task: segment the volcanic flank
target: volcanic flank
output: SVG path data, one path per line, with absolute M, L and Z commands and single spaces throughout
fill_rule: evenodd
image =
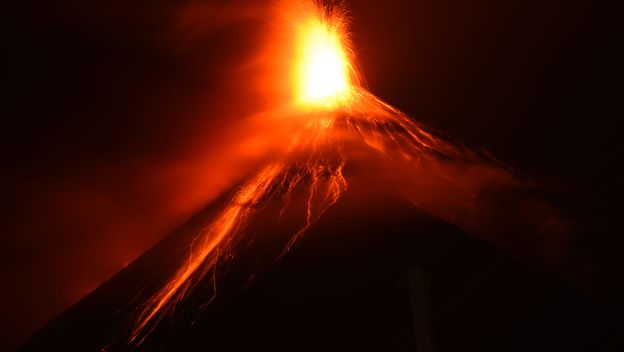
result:
M 574 280 L 588 270 L 586 260 L 576 253 L 574 229 L 594 223 L 591 217 L 558 209 L 542 195 L 486 153 L 472 150 L 422 125 L 375 97 L 361 85 L 349 39 L 346 11 L 341 5 L 309 2 L 277 6 L 293 32 L 290 102 L 261 115 L 279 125 L 280 135 L 272 147 L 272 153 L 240 183 L 119 274 L 29 341 L 24 349 L 33 349 L 46 345 L 84 350 L 165 349 L 191 349 L 201 344 L 201 338 L 218 348 L 270 347 L 281 346 L 381 348 L 410 325 L 411 318 L 400 302 L 411 294 L 407 288 L 385 289 L 405 277 L 405 267 L 428 265 L 443 271 L 443 266 L 431 264 L 432 259 L 414 260 L 413 248 L 426 248 L 445 241 L 460 243 L 467 251 L 451 250 L 449 254 L 466 263 L 466 272 L 474 273 L 502 260 L 493 247 L 563 271 Z M 563 286 L 543 284 L 543 278 L 529 278 L 531 270 L 516 263 L 508 264 L 521 276 L 513 288 L 526 291 L 532 284 L 541 290 L 557 292 Z M 436 286 L 440 297 L 448 297 L 465 283 L 458 279 Z M 527 299 L 518 309 L 534 304 L 553 305 L 552 300 Z M 548 314 L 531 311 L 526 321 Z M 305 290 L 313 300 L 297 301 Z M 552 247 L 567 255 L 550 256 Z M 377 249 L 357 252 L 366 245 Z M 476 236 L 468 240 L 463 232 Z

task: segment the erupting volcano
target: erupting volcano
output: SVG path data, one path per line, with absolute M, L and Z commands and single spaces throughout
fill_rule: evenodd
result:
M 176 305 L 192 292 L 197 282 L 210 279 L 217 269 L 217 264 L 234 256 L 242 241 L 246 240 L 246 225 L 266 203 L 283 202 L 280 215 L 288 210 L 293 193 L 304 193 L 307 198 L 298 228 L 289 232 L 281 255 L 285 254 L 325 211 L 335 203 L 349 186 L 345 170 L 354 160 L 366 158 L 366 167 L 394 178 L 404 178 L 403 182 L 417 183 L 422 174 L 418 170 L 432 160 L 436 163 L 440 158 L 456 159 L 460 157 L 455 146 L 427 132 L 414 121 L 380 100 L 360 86 L 348 38 L 346 10 L 339 5 L 326 5 L 322 3 L 302 3 L 296 10 L 288 9 L 286 15 L 300 15 L 292 20 L 296 39 L 292 75 L 294 98 L 291 106 L 282 118 L 291 120 L 288 135 L 280 153 L 275 153 L 266 164 L 248 176 L 214 220 L 193 239 L 186 261 L 173 276 L 146 304 L 132 333 L 131 342 L 139 342 L 161 320 L 172 314 Z M 411 191 L 406 186 L 403 191 L 407 197 Z M 450 177 L 441 172 L 438 177 Z
M 155 251 L 159 253 L 170 252 L 165 268 L 152 270 L 158 273 L 141 282 L 140 292 L 131 293 L 133 300 L 116 307 L 114 331 L 106 334 L 110 341 L 101 346 L 105 350 L 132 349 L 143 346 L 154 347 L 153 336 L 166 334 L 171 325 L 190 324 L 198 317 L 212 312 L 212 306 L 229 295 L 254 286 L 270 268 L 295 251 L 299 242 L 340 202 L 351 192 L 390 195 L 434 218 L 450 224 L 495 246 L 505 246 L 515 241 L 522 245 L 510 247 L 511 252 L 542 258 L 543 243 L 555 241 L 559 247 L 567 247 L 566 237 L 547 235 L 564 232 L 570 217 L 527 192 L 534 187 L 521 179 L 485 152 L 469 148 L 421 124 L 378 98 L 366 89 L 357 67 L 355 51 L 350 40 L 348 11 L 342 4 L 321 1 L 280 2 L 274 11 L 279 28 L 268 47 L 280 49 L 273 71 L 281 70 L 269 87 L 286 94 L 276 94 L 269 99 L 274 106 L 254 117 L 273 132 L 266 142 L 268 155 L 234 187 L 180 230 L 174 245 L 160 244 Z M 547 259 L 553 266 L 569 266 L 565 258 Z M 136 264 L 145 270 L 149 264 Z

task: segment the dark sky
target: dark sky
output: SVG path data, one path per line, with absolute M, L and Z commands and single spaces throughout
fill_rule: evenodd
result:
M 6 100 L 2 136 L 2 203 L 0 279 L 3 284 L 0 300 L 1 349 L 10 348 L 108 278 L 231 184 L 259 156 L 240 151 L 238 144 L 250 127 L 230 127 L 246 116 L 263 109 L 262 89 L 251 82 L 258 71 L 254 61 L 269 23 L 266 11 L 251 1 L 182 1 L 174 3 L 99 1 L 84 2 L 63 0 L 48 4 L 22 3 L 10 5 L 4 38 Z M 350 0 L 359 63 L 371 91 L 408 114 L 477 147 L 483 147 L 525 175 L 575 194 L 607 217 L 615 220 L 623 187 L 618 164 L 622 159 L 622 144 L 617 127 L 622 116 L 618 13 L 603 1 L 563 1 L 481 0 L 458 2 L 432 0 L 371 2 Z

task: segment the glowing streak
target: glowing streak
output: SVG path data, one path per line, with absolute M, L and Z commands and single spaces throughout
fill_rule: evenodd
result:
M 155 323 L 156 314 L 162 314 L 165 307 L 170 308 L 173 299 L 179 300 L 183 298 L 183 294 L 191 283 L 192 276 L 200 273 L 202 266 L 208 266 L 204 270 L 213 267 L 208 263 L 216 263 L 216 258 L 210 258 L 218 253 L 216 250 L 238 226 L 242 226 L 248 218 L 260 199 L 271 185 L 281 168 L 276 165 L 271 165 L 259 173 L 247 183 L 242 188 L 234 197 L 230 203 L 205 234 L 200 235 L 202 239 L 201 247 L 192 252 L 185 266 L 179 270 L 163 289 L 158 292 L 148 303 L 134 330 L 131 341 L 135 340 L 147 327 L 148 323 Z

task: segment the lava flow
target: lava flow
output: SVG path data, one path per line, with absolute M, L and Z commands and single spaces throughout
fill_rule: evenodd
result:
M 344 6 L 311 1 L 281 6 L 280 11 L 290 25 L 295 42 L 290 46 L 292 61 L 289 72 L 291 101 L 284 103 L 288 108 L 280 110 L 284 123 L 288 125 L 288 138 L 259 169 L 249 175 L 210 224 L 198 233 L 188 249 L 187 258 L 167 282 L 151 296 L 143 306 L 132 330 L 130 340 L 132 344 L 139 344 L 204 280 L 213 280 L 219 264 L 234 257 L 247 225 L 265 204 L 275 199 L 283 200 L 284 209 L 289 206 L 288 200 L 294 193 L 305 194 L 306 201 L 300 223 L 290 234 L 280 256 L 287 252 L 316 220 L 339 199 L 348 186 L 348 178 L 345 174 L 346 166 L 365 158 L 370 171 L 392 176 L 387 188 L 396 188 L 403 184 L 399 192 L 435 216 L 457 222 L 470 202 L 500 171 L 492 172 L 491 176 L 473 183 L 461 181 L 457 171 L 445 165 L 444 160 L 473 158 L 481 160 L 484 165 L 493 161 L 477 153 L 467 152 L 457 145 L 428 132 L 419 124 L 367 91 L 361 84 L 349 38 L 347 15 Z M 441 192 L 434 196 L 424 183 L 430 178 L 439 178 L 453 192 L 452 201 Z M 206 301 L 214 300 L 217 290 L 216 284 Z

